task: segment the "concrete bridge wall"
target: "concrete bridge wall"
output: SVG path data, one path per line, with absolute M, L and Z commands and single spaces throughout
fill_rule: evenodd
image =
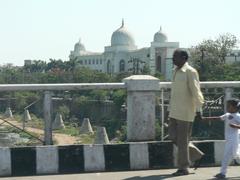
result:
M 0 148 L 0 176 L 22 176 L 46 174 L 60 174 L 73 173 L 109 171 L 137 170 L 140 169 L 154 169 L 173 168 L 176 164 L 176 152 L 172 143 L 170 142 L 140 142 L 136 143 L 119 144 L 97 145 L 80 145 L 58 146 L 19 147 L 13 148 Z M 205 153 L 202 164 L 204 166 L 215 166 L 220 164 L 220 161 L 223 155 L 224 147 L 224 141 L 199 141 L 193 143 Z

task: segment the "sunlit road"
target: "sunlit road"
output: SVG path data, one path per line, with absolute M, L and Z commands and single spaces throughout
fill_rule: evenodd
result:
M 115 172 L 93 173 L 73 174 L 64 175 L 38 176 L 15 177 L 9 177 L 1 178 L 1 180 L 160 180 L 164 179 L 169 180 L 214 180 L 213 175 L 214 175 L 219 172 L 219 167 L 212 167 L 210 168 L 199 168 L 199 169 L 195 171 L 191 169 L 191 171 L 190 169 L 191 174 L 187 176 L 177 177 L 173 177 L 172 178 L 171 173 L 175 171 L 175 169 L 152 170 L 144 171 L 135 171 Z M 233 166 L 229 168 L 228 179 L 231 180 L 240 180 L 240 166 Z

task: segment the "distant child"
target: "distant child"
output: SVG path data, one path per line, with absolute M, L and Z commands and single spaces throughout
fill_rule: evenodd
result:
M 224 114 L 224 115 L 217 117 L 204 117 L 203 120 L 224 120 L 225 122 L 225 140 L 226 140 L 224 152 L 224 156 L 221 163 L 221 168 L 220 173 L 216 174 L 215 177 L 218 178 L 225 178 L 226 176 L 227 171 L 227 167 L 233 159 L 234 158 L 236 157 L 238 146 L 238 129 L 240 129 L 240 115 L 238 111 L 240 110 L 240 104 L 239 100 L 233 99 L 227 101 L 227 113 Z

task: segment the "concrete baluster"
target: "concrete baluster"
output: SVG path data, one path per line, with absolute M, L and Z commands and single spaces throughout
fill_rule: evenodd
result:
M 43 102 L 44 106 L 43 108 L 44 112 L 44 119 L 45 123 L 44 126 L 45 124 L 44 131 L 44 139 L 45 145 L 51 145 L 53 144 L 52 137 L 52 112 L 51 114 L 52 110 L 52 105 L 51 92 L 49 91 L 45 91 L 44 94 L 44 104 Z
M 159 79 L 152 76 L 146 75 L 134 75 L 124 79 L 123 80 L 127 88 L 127 141 L 150 141 L 155 139 L 155 107 L 156 103 L 155 96 L 155 92 L 160 90 Z

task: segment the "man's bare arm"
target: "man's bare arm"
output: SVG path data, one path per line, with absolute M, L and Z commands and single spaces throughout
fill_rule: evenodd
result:
M 222 119 L 218 116 L 214 116 L 212 117 L 202 117 L 202 120 L 209 121 L 217 121 Z
M 229 123 L 230 127 L 238 129 L 240 129 L 240 125 L 239 124 L 235 124 L 231 123 L 230 124 Z

